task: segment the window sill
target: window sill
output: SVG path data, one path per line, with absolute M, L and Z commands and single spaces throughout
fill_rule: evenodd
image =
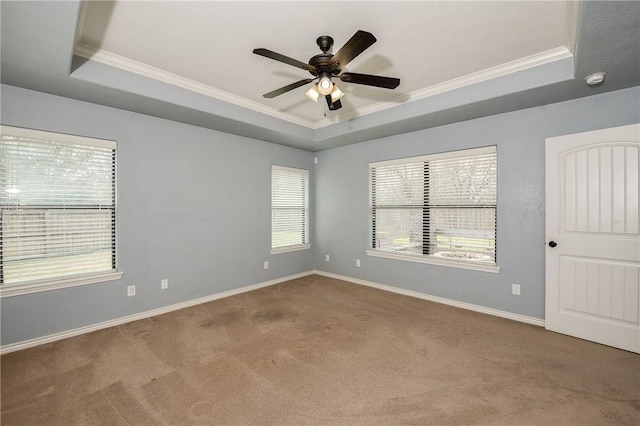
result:
M 272 255 L 296 251 L 304 250 L 312 248 L 310 244 L 303 244 L 301 245 L 289 246 L 272 249 L 271 250 L 270 252 Z
M 106 272 L 108 273 L 94 274 L 70 278 L 63 278 L 23 285 L 19 284 L 10 284 L 0 289 L 0 298 L 16 296 L 33 293 L 53 290 L 70 287 L 92 284 L 120 279 L 124 272 Z
M 366 250 L 367 255 L 377 257 L 413 262 L 430 264 L 449 267 L 494 273 L 499 273 L 501 267 L 495 266 L 461 261 L 447 260 L 430 256 L 429 257 L 416 255 L 396 254 L 391 252 L 374 250 Z

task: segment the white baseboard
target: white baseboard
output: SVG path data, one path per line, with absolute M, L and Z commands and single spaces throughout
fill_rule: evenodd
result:
M 268 281 L 247 286 L 187 301 L 139 313 L 70 330 L 6 345 L 0 347 L 0 355 L 45 344 L 115 326 L 167 313 L 173 311 L 201 304 L 266 287 L 313 274 L 313 270 L 287 276 Z
M 314 274 L 337 279 L 382 290 L 448 305 L 538 326 L 544 327 L 544 320 L 490 308 L 408 290 L 364 280 L 317 270 L 311 270 L 304 272 L 211 295 L 123 317 L 62 332 L 10 344 L 0 347 L 0 355 L 45 344 L 107 328 L 197 305 L 270 286 L 291 280 Z
M 350 277 L 322 271 L 314 270 L 313 273 L 314 274 L 337 279 L 386 291 L 448 305 L 473 311 L 521 322 L 537 326 L 544 327 L 546 322 L 542 319 L 518 314 L 463 302 L 404 289 Z

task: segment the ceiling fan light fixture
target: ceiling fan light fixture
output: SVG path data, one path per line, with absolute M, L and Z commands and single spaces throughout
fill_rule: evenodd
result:
M 305 93 L 305 95 L 315 102 L 317 102 L 320 94 L 318 90 L 317 89 L 317 84 L 313 84 L 309 90 Z
M 336 84 L 334 84 L 333 87 L 333 89 L 331 93 L 331 97 L 332 103 L 337 101 L 343 97 L 344 95 L 344 93 L 340 90 Z
M 318 91 L 320 94 L 324 96 L 329 95 L 332 91 L 334 85 L 333 84 L 328 73 L 322 73 L 320 79 L 318 83 Z
M 376 42 L 376 38 L 370 32 L 359 30 L 334 54 L 330 53 L 333 45 L 333 39 L 329 36 L 320 36 L 316 41 L 322 53 L 314 56 L 306 63 L 264 48 L 254 49 L 252 53 L 271 59 L 308 71 L 314 77 L 300 80 L 264 94 L 263 97 L 270 99 L 311 83 L 312 83 L 312 87 L 304 94 L 316 103 L 322 94 L 328 105 L 329 110 L 333 111 L 343 107 L 340 100 L 345 94 L 331 81 L 335 77 L 344 82 L 390 89 L 395 89 L 400 83 L 400 79 L 375 75 L 346 72 L 342 72 L 343 68 L 351 61 Z M 315 85 L 311 82 L 318 81 Z

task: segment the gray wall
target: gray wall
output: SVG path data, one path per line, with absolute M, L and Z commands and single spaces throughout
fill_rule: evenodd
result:
M 125 274 L 122 280 L 1 299 L 2 345 L 89 325 L 313 269 L 325 271 L 538 318 L 544 318 L 544 139 L 548 137 L 639 122 L 640 88 L 631 89 L 389 137 L 312 154 L 308 152 L 120 110 L 3 85 L 2 90 L 2 124 L 108 139 L 118 140 L 118 191 L 119 267 Z M 498 148 L 498 261 L 501 271 L 496 274 L 370 257 L 364 253 L 368 246 L 368 162 L 495 144 Z M 270 256 L 270 164 L 276 164 L 311 169 L 312 250 Z M 511 296 L 510 283 L 522 284 L 522 296 Z M 126 285 L 136 284 L 137 296 L 126 297 Z M 169 278 L 169 290 L 160 291 L 160 279 Z M 270 260 L 270 270 L 262 270 L 263 260 Z M 355 258 L 362 260 L 362 268 L 355 267 Z M 313 156 L 319 157 L 319 164 L 312 165 Z M 329 264 L 324 259 L 325 253 L 332 255 Z
M 629 89 L 556 104 L 478 119 L 323 151 L 316 154 L 319 162 L 316 166 L 316 192 L 314 264 L 315 269 L 537 318 L 544 319 L 545 207 L 544 143 L 548 137 L 640 122 L 640 88 Z M 500 272 L 496 274 L 366 256 L 369 245 L 369 198 L 368 163 L 378 161 L 488 145 L 498 145 L 498 210 L 497 255 Z M 521 283 L 521 296 L 511 296 L 511 283 Z M 356 267 L 355 259 L 361 259 L 361 268 Z M 325 262 L 325 254 L 330 254 L 330 262 Z
M 272 164 L 310 169 L 313 183 L 312 154 L 308 152 L 143 115 L 2 85 L 2 124 L 114 140 L 118 142 L 117 195 L 118 257 L 119 269 L 125 273 L 121 280 L 0 299 L 3 345 L 64 331 L 310 270 L 313 268 L 311 250 L 270 256 L 270 176 Z M 136 284 L 136 297 L 126 297 L 126 285 Z M 169 278 L 169 289 L 160 291 L 161 278 Z M 265 259 L 271 264 L 268 270 L 262 269 Z

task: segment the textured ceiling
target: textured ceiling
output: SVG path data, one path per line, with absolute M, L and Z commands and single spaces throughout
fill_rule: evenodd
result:
M 504 65 L 556 49 L 570 48 L 577 20 L 569 8 L 576 4 L 561 1 L 549 2 L 326 2 L 117 2 L 85 2 L 79 26 L 79 51 L 93 58 L 140 73 L 199 88 L 203 93 L 261 111 L 268 110 L 281 118 L 316 126 L 415 100 L 425 89 L 487 70 L 502 72 Z M 345 94 L 341 111 L 329 112 L 325 102 L 314 103 L 303 95 L 310 84 L 272 99 L 265 99 L 262 94 L 310 76 L 306 71 L 252 54 L 253 48 L 267 48 L 304 62 L 320 52 L 315 41 L 318 36 L 326 34 L 335 38 L 334 53 L 359 29 L 372 32 L 378 41 L 346 66 L 345 71 L 396 77 L 401 79 L 401 86 L 393 90 L 346 83 L 338 83 Z M 327 17 L 322 19 L 322 8 L 327 8 Z
M 640 85 L 640 1 L 510 1 L 500 2 L 414 1 L 234 2 L 144 1 L 140 2 L 24 1 L 0 1 L 0 80 L 4 84 L 98 104 L 311 151 L 326 149 L 505 112 L 559 102 Z M 272 100 L 260 95 L 307 76 L 303 70 L 250 53 L 260 46 L 305 62 L 319 51 L 314 40 L 323 33 L 333 36 L 337 50 L 359 29 L 372 32 L 379 40 L 346 67 L 348 71 L 397 77 L 402 81 L 396 91 L 339 82 L 346 93 L 341 111 L 327 112 L 326 105 L 306 99 L 303 86 Z M 607 72 L 605 83 L 592 88 L 583 83 L 586 75 L 601 71 Z M 11 120 L 12 108 L 1 99 L 3 120 Z

